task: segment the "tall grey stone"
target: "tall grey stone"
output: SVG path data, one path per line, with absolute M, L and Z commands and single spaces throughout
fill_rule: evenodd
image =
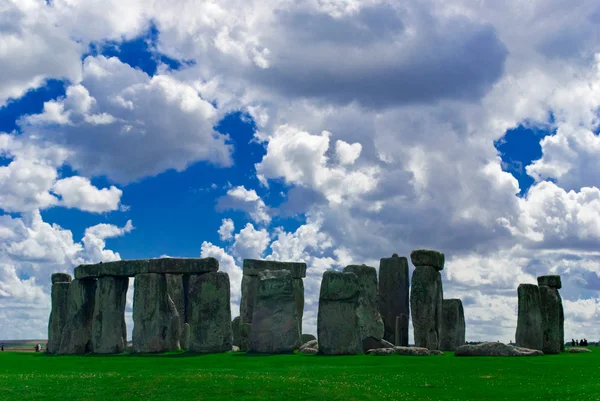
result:
M 443 351 L 453 351 L 460 346 L 465 345 L 465 326 L 464 311 L 461 299 L 446 299 L 443 300 L 441 333 L 440 348 Z
M 538 277 L 538 281 L 540 296 L 540 305 L 542 316 L 543 346 L 542 351 L 546 354 L 556 354 L 564 351 L 564 314 L 561 296 L 558 291 L 561 287 L 561 279 L 557 274 L 552 276 L 544 276 Z
M 104 276 L 97 279 L 97 284 L 94 305 L 94 315 L 92 323 L 92 345 L 94 353 L 103 354 L 110 354 L 121 353 L 125 351 L 127 347 L 127 335 L 125 319 L 126 296 L 128 287 L 129 277 L 122 277 Z
M 191 335 L 189 323 L 184 323 L 183 328 L 183 330 L 180 337 L 180 343 L 181 349 L 185 350 L 189 350 L 190 335 Z
M 187 309 L 189 310 L 190 339 L 189 350 L 193 352 L 206 353 L 215 353 L 232 351 L 232 335 L 230 301 L 230 283 L 228 274 L 223 272 L 212 272 L 200 275 L 191 275 L 189 282 L 189 292 Z
M 541 309 L 540 292 L 538 286 L 533 284 L 520 284 L 518 288 L 518 317 L 516 333 L 516 344 L 520 347 L 538 350 L 542 350 L 543 346 L 543 328 L 542 330 L 543 321 Z
M 444 268 L 444 254 L 433 250 L 416 250 L 411 252 L 411 260 L 416 267 L 411 280 L 410 302 L 410 306 L 414 332 L 414 340 L 417 347 L 427 348 L 430 350 L 439 350 L 441 325 L 443 293 L 440 270 Z
M 409 327 L 408 323 L 409 309 L 409 268 L 407 258 L 393 254 L 391 258 L 383 258 L 380 260 L 379 277 L 379 309 L 384 325 L 384 340 L 395 343 L 396 317 L 400 316 L 399 339 L 399 344 L 394 344 L 398 346 L 408 346 L 408 333 Z
M 232 339 L 233 337 L 232 345 L 240 347 L 240 318 L 241 317 L 237 316 L 232 320 Z
M 251 352 L 278 354 L 283 353 L 291 353 L 300 346 L 300 336 L 296 300 L 292 275 L 288 270 L 264 270 L 259 273 L 258 280 L 258 285 L 253 314 L 250 347 Z
M 254 305 L 256 297 L 258 286 L 258 275 L 253 276 L 247 275 L 242 276 L 241 290 L 240 313 L 240 319 L 241 323 L 252 324 L 252 317 L 254 310 Z
M 96 287 L 97 283 L 95 279 L 77 279 L 72 281 L 69 287 L 68 300 L 68 316 L 61 340 L 59 354 L 84 354 L 92 352 L 92 323 L 93 319 Z
M 185 315 L 185 297 L 183 279 L 183 275 L 179 274 L 166 274 L 167 290 L 169 296 L 173 302 L 177 311 L 179 316 L 180 334 L 183 334 L 184 326 L 186 322 Z
M 180 321 L 177 309 L 169 295 L 166 275 L 153 273 L 136 275 L 134 285 L 133 316 L 134 325 L 133 330 L 133 353 L 155 353 L 176 350 L 180 350 Z
M 47 352 L 51 353 L 55 353 L 59 352 L 64 329 L 68 318 L 68 297 L 71 280 L 71 276 L 63 273 L 54 273 L 51 278 L 52 283 L 51 292 L 51 312 L 49 317 L 48 332 L 48 339 Z
M 344 273 L 336 271 L 325 271 L 321 283 L 317 324 L 319 347 L 319 353 L 326 355 L 362 354 L 362 345 L 358 311 L 359 287 L 358 277 L 353 273 Z
M 376 268 L 362 264 L 364 265 L 350 265 L 344 268 L 342 272 L 353 273 L 357 275 L 359 286 L 358 308 L 359 324 L 361 336 L 361 341 L 363 344 L 363 352 L 369 351 L 372 340 L 382 340 L 384 333 L 384 325 L 379 310 L 378 284 L 377 281 L 377 273 Z
M 304 294 L 304 288 L 303 279 L 299 278 L 293 278 L 293 285 L 295 301 L 296 309 L 298 320 L 299 333 L 302 334 L 302 323 L 305 299 Z

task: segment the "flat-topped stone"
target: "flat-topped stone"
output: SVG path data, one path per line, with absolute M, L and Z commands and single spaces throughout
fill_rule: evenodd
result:
M 166 258 L 150 259 L 126 260 L 94 264 L 82 265 L 75 268 L 75 279 L 94 278 L 107 276 L 126 277 L 132 277 L 139 274 L 157 273 L 166 274 L 201 274 L 211 272 L 218 271 L 219 265 L 217 259 L 211 257 L 207 258 Z
M 561 289 L 562 285 L 561 283 L 561 279 L 559 275 L 548 275 L 544 276 L 541 276 L 537 278 L 538 284 L 540 286 L 547 286 L 552 288 Z
M 326 300 L 339 301 L 348 300 L 353 302 L 359 293 L 359 285 L 358 278 L 355 273 L 350 272 L 326 271 L 323 275 L 320 291 L 320 299 Z
M 501 357 L 522 356 L 543 356 L 544 354 L 542 351 L 513 346 L 501 343 L 486 342 L 474 345 L 463 345 L 457 348 L 455 352 L 455 356 L 497 356 Z
M 55 273 L 51 275 L 51 280 L 52 284 L 57 283 L 64 283 L 62 282 L 70 283 L 72 280 L 72 276 L 66 273 Z
M 281 270 L 289 270 L 293 278 L 305 278 L 307 266 L 306 263 L 298 262 L 285 262 L 269 260 L 243 259 L 243 275 L 258 276 L 261 271 L 268 270 L 274 271 Z
M 443 270 L 445 261 L 445 255 L 442 253 L 434 250 L 422 249 L 412 251 L 410 256 L 412 262 L 414 266 L 430 266 L 435 268 L 438 270 Z

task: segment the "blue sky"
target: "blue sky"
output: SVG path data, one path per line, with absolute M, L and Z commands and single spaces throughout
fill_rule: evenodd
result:
M 209 3 L 184 1 L 174 4 L 108 1 L 104 8 L 85 0 L 74 6 L 63 0 L 22 2 L 10 0 L 0 20 L 0 40 L 8 44 L 0 53 L 0 293 L 0 338 L 44 337 L 49 309 L 50 273 L 69 271 L 81 263 L 163 256 L 216 257 L 232 282 L 232 315 L 238 314 L 242 260 L 249 257 L 307 262 L 305 328 L 315 333 L 321 273 L 360 262 L 378 267 L 380 258 L 427 246 L 445 252 L 447 263 L 443 275 L 445 297 L 464 298 L 468 340 L 514 340 L 517 286 L 544 274 L 562 274 L 567 337 L 600 337 L 600 194 L 598 116 L 600 105 L 600 46 L 592 40 L 600 31 L 597 3 L 585 0 L 575 11 L 566 0 L 523 4 L 513 0 L 502 6 L 461 1 L 396 3 L 382 0 L 365 4 L 348 0 L 292 4 L 277 0 Z M 126 314 L 131 332 L 131 290 Z

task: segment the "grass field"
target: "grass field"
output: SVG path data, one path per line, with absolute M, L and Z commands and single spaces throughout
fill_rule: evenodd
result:
M 253 356 L 240 353 L 193 355 L 178 353 L 149 356 L 130 355 L 104 356 L 52 356 L 43 354 L 8 352 L 0 353 L 0 400 L 220 400 L 362 400 L 600 400 L 600 348 L 592 348 L 594 352 L 587 354 L 566 354 L 527 358 L 461 358 L 447 352 L 444 356 L 416 357 L 388 356 L 383 357 L 369 356 L 330 357 L 302 355 Z

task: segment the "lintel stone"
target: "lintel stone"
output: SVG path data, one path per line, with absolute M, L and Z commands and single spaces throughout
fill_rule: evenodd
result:
M 443 270 L 445 261 L 445 255 L 442 253 L 434 250 L 422 249 L 412 251 L 410 256 L 412 262 L 414 266 L 430 266 L 438 270 Z
M 274 271 L 279 270 L 289 270 L 293 278 L 305 278 L 307 266 L 306 263 L 298 262 L 284 262 L 269 260 L 243 259 L 243 275 L 258 276 L 261 271 L 268 270 Z
M 207 258 L 165 258 L 151 259 L 127 260 L 85 265 L 81 265 L 75 268 L 75 278 L 80 279 L 101 277 L 105 276 L 132 277 L 139 274 L 155 273 L 168 274 L 201 274 L 211 272 L 218 271 L 219 265 L 217 259 L 211 257 Z
M 561 289 L 562 286 L 561 281 L 561 277 L 558 275 L 547 275 L 545 276 L 541 276 L 537 278 L 538 284 L 540 286 L 547 286 L 552 288 Z

